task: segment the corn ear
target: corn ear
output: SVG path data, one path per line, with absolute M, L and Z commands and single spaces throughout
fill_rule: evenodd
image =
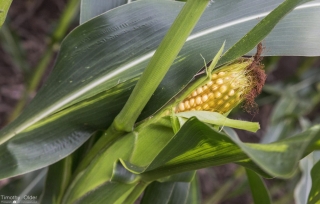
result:
M 208 83 L 204 85 L 199 87 L 187 96 L 183 101 L 179 103 L 175 109 L 175 112 L 196 111 L 196 110 L 217 112 L 222 114 L 226 113 L 231 110 L 244 100 L 254 90 L 256 86 L 260 85 L 255 78 L 258 72 L 261 75 L 266 76 L 265 75 L 260 62 L 256 63 L 253 58 L 242 58 L 232 63 L 222 67 L 216 71 L 212 72 L 211 79 Z M 264 83 L 265 78 L 264 76 L 263 85 Z M 255 66 L 253 69 L 253 63 Z

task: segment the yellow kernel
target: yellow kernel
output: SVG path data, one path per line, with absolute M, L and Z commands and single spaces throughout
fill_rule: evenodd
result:
M 225 81 L 229 81 L 230 79 L 230 77 L 225 77 L 224 79 Z
M 234 78 L 235 78 L 239 75 L 238 74 L 234 72 L 230 75 Z
M 221 79 L 217 79 L 216 81 L 216 84 L 223 84 L 223 79 L 219 78 Z
M 217 90 L 219 86 L 215 85 L 213 85 L 211 89 L 213 91 Z
M 217 103 L 217 105 L 220 105 L 224 103 L 224 101 L 223 100 L 219 100 Z
M 193 91 L 192 94 L 193 97 L 197 96 L 197 91 Z
M 201 111 L 201 106 L 197 106 L 195 109 L 199 111 L 200 109 Z
M 212 74 L 212 79 L 214 79 L 218 77 L 218 75 L 216 74 Z
M 233 96 L 235 93 L 236 92 L 232 89 L 233 90 L 230 90 L 228 94 L 229 96 Z
M 211 107 L 212 107 L 216 104 L 212 101 L 211 101 L 207 104 Z
M 208 87 L 212 86 L 213 84 L 212 80 L 211 82 L 210 80 L 207 84 Z
M 198 93 L 196 94 L 200 94 L 204 91 L 203 90 L 200 86 L 199 88 L 197 88 L 196 92 Z
M 215 95 L 216 98 L 220 98 L 221 97 L 221 93 L 220 92 L 216 92 Z
M 200 105 L 202 103 L 201 98 L 199 95 L 195 100 L 196 100 L 196 104 Z
M 227 86 L 226 85 L 222 85 L 219 89 L 221 93 L 223 93 L 227 91 Z
M 228 104 L 227 102 L 224 106 L 224 108 L 229 108 L 230 106 L 229 102 Z
M 225 72 L 219 72 L 218 75 L 221 76 L 225 75 Z
M 229 100 L 230 104 L 234 104 L 236 100 L 234 99 L 230 101 Z
M 163 114 L 165 116 L 171 115 L 170 114 L 170 110 L 166 110 Z
M 208 95 L 208 99 L 212 99 L 214 96 L 214 95 L 211 91 Z
M 204 102 L 208 100 L 208 97 L 205 93 L 202 97 L 202 102 Z
M 185 103 L 184 104 L 186 109 L 190 109 L 190 105 L 189 101 L 185 101 Z
M 203 106 L 202 104 L 202 109 L 205 110 L 210 107 L 209 106 L 208 104 L 204 104 Z
M 195 111 L 197 109 L 193 108 L 191 109 L 189 110 L 191 111 Z
M 237 83 L 231 83 L 231 87 L 233 88 L 237 88 Z
M 195 99 L 193 97 L 192 100 L 191 98 L 189 102 L 191 107 L 195 106 Z
M 184 111 L 185 109 L 184 103 L 181 102 L 179 105 L 179 109 L 180 111 Z
M 203 91 L 206 91 L 208 88 L 208 86 L 206 85 L 203 86 Z
M 223 96 L 225 97 L 222 99 L 227 100 L 230 98 L 228 96 Z

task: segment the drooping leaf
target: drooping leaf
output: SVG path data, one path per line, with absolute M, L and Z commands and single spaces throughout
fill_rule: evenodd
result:
M 246 169 L 246 172 L 250 187 L 253 199 L 255 204 L 269 204 L 271 203 L 271 199 L 268 191 L 262 179 L 254 172 L 248 169 Z
M 312 188 L 310 192 L 308 200 L 308 204 L 318 204 L 320 200 L 320 195 L 319 191 L 320 183 L 320 179 L 318 175 L 320 168 L 320 161 L 318 161 L 311 171 L 311 175 L 313 180 L 312 184 Z
M 320 160 L 320 153 L 318 152 L 313 152 L 307 156 L 300 161 L 299 165 L 301 170 L 301 176 L 300 180 L 296 186 L 294 190 L 294 194 L 295 202 L 297 204 L 304 204 L 308 202 L 308 196 L 309 196 L 312 184 L 311 172 L 311 168 L 312 169 L 316 163 L 316 162 Z
M 0 150 L 1 157 L 0 166 L 5 167 L 0 170 L 1 178 L 17 175 L 54 163 L 69 154 L 83 144 L 94 131 L 108 127 L 125 102 L 134 83 L 134 77 L 138 77 L 183 4 L 179 2 L 146 2 L 140 1 L 120 7 L 91 20 L 75 29 L 64 41 L 54 69 L 46 84 L 19 118 L 0 132 L 1 145 Z M 244 0 L 240 2 L 229 1 L 218 1 L 210 5 L 176 60 L 171 69 L 147 106 L 140 119 L 148 117 L 161 107 L 174 95 L 183 88 L 203 64 L 200 54 L 208 61 L 220 47 L 221 43 L 226 39 L 226 48 L 230 48 L 235 43 L 259 21 L 256 17 L 263 16 L 278 5 L 281 1 L 267 2 Z M 315 19 L 319 18 L 319 1 L 315 1 L 309 4 L 304 5 L 287 16 L 275 29 L 265 41 L 265 45 L 268 49 L 267 55 L 283 54 L 300 55 L 318 55 L 319 49 L 317 37 L 318 32 L 317 27 L 313 26 Z M 299 39 L 282 35 L 286 33 L 295 36 L 297 27 L 305 28 L 299 29 Z M 301 38 L 307 39 L 305 43 L 301 45 Z
M 240 162 L 249 158 L 264 171 L 273 176 L 287 178 L 291 176 L 296 170 L 299 160 L 303 157 L 305 153 L 320 147 L 318 146 L 320 126 L 315 126 L 302 133 L 290 138 L 272 143 L 268 144 L 262 144 L 242 143 L 231 129 L 225 129 L 229 136 L 215 130 L 195 118 L 190 118 L 180 130 L 168 143 L 148 166 L 138 166 L 133 164 L 134 158 L 128 161 L 122 160 L 123 164 L 131 171 L 139 173 L 147 180 L 186 171 L 197 169 L 214 165 L 219 165 L 231 162 Z
M 222 126 L 227 126 L 229 127 L 241 129 L 253 132 L 256 132 L 260 127 L 258 123 L 243 121 L 230 119 L 216 112 L 202 111 L 189 111 L 187 112 L 182 112 L 177 114 L 178 117 L 190 118 L 195 116 L 196 117 L 201 121 L 210 124 Z
M 312 185 L 309 196 L 308 200 L 308 204 L 319 204 L 320 202 L 320 191 L 319 193 L 320 185 L 320 179 L 319 175 L 320 169 L 320 161 L 318 161 L 313 167 L 311 171 Z

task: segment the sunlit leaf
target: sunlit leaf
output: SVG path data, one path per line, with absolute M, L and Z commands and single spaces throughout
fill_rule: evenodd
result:
M 187 112 L 182 112 L 175 115 L 189 119 L 190 118 L 194 116 L 198 118 L 201 121 L 210 124 L 222 126 L 226 126 L 234 128 L 241 129 L 253 132 L 255 132 L 260 128 L 259 123 L 250 122 L 238 120 L 233 120 L 226 117 L 216 112 L 202 111 L 189 111 Z

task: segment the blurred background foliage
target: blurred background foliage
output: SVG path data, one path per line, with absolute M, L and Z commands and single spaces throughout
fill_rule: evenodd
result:
M 79 24 L 79 0 L 14 0 L 10 9 L 7 20 L 0 31 L 0 128 L 4 127 L 7 123 L 16 117 L 35 94 L 50 72 L 61 42 L 68 33 Z M 237 130 L 242 142 L 256 142 L 269 143 L 301 131 L 320 121 L 320 57 L 314 57 L 310 58 L 285 56 L 287 57 L 266 57 L 263 61 L 268 77 L 263 92 L 256 100 L 259 106 L 259 111 L 254 115 L 247 114 L 239 107 L 232 112 L 230 118 L 260 122 L 261 128 L 257 133 L 253 133 Z M 197 170 L 198 180 L 201 187 L 202 201 L 204 203 L 251 203 L 252 199 L 249 186 L 244 169 L 234 164 L 229 164 L 222 166 Z M 312 167 L 312 162 L 319 158 L 319 155 L 313 154 L 301 161 L 301 171 L 289 180 L 271 179 L 265 181 L 274 203 L 304 203 L 308 186 L 305 182 L 308 177 L 308 173 Z M 43 188 L 46 169 L 42 169 L 25 175 L 9 179 L 0 180 L 0 195 L 10 195 L 31 194 L 40 196 Z

